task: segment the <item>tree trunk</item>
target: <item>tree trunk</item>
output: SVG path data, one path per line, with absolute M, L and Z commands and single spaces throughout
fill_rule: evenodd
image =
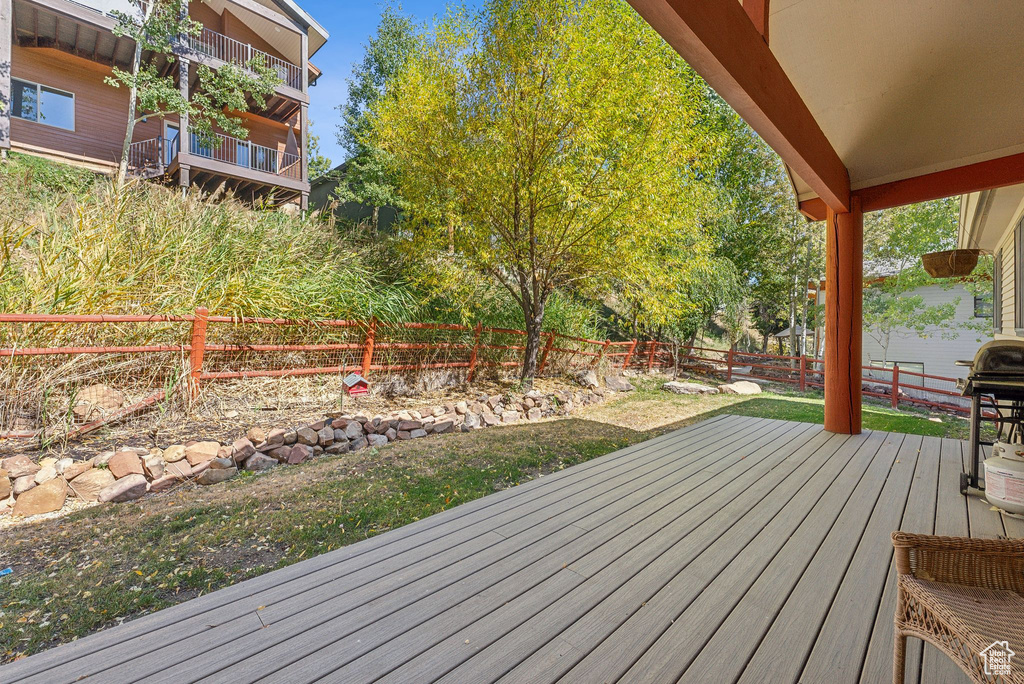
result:
M 534 302 L 531 312 L 528 303 L 524 308 L 524 315 L 526 334 L 526 342 L 521 377 L 522 388 L 528 391 L 533 388 L 533 383 L 537 373 L 539 352 L 541 344 L 544 310 L 545 302 Z
M 129 92 L 128 118 L 116 180 L 116 186 L 118 190 L 122 189 L 126 181 L 131 144 L 133 140 L 136 117 L 136 106 L 138 95 L 138 87 L 134 82 Z M 132 69 L 133 77 L 137 78 L 141 62 L 142 48 L 141 43 L 137 41 L 133 58 Z

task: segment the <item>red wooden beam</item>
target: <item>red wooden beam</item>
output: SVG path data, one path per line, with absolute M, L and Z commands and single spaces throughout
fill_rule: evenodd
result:
M 874 211 L 941 198 L 993 189 L 1024 182 L 1024 153 L 986 161 L 861 189 L 853 191 L 861 200 L 863 211 Z
M 822 221 L 826 220 L 828 207 L 820 198 L 815 198 L 799 202 L 799 212 L 812 221 Z
M 768 34 L 769 24 L 769 0 L 743 0 L 743 8 L 749 16 L 751 21 L 767 43 L 769 38 Z
M 794 86 L 741 5 L 735 0 L 628 0 L 638 13 L 724 98 L 810 187 L 836 212 L 845 212 L 850 210 L 850 189 L 848 172 Z

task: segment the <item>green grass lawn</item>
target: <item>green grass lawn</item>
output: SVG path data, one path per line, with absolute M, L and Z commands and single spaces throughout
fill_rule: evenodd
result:
M 437 438 L 397 443 L 382 449 L 322 459 L 260 475 L 247 475 L 220 486 L 184 489 L 131 504 L 90 508 L 56 520 L 5 528 L 0 546 L 0 568 L 11 566 L 15 573 L 0 579 L 0 663 L 75 639 L 99 629 L 360 540 L 525 481 L 588 460 L 676 428 L 723 413 L 820 423 L 824 420 L 822 397 L 766 394 L 750 397 L 719 395 L 701 397 L 670 395 L 658 389 L 660 380 L 638 380 L 638 391 L 564 420 L 507 426 Z M 864 428 L 939 436 L 963 437 L 967 422 L 945 416 L 935 423 L 925 414 L 865 406 Z

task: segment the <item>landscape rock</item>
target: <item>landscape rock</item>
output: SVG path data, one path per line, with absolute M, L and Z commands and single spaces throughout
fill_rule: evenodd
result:
M 351 451 L 355 451 L 367 448 L 368 444 L 368 441 L 366 437 L 361 437 L 356 439 L 349 442 L 349 446 Z
M 363 426 L 357 421 L 351 421 L 345 428 L 346 437 L 351 440 L 357 439 L 363 436 Z
M 33 475 L 26 475 L 14 479 L 12 487 L 13 494 L 16 498 L 20 496 L 37 486 Z
M 209 441 L 201 441 L 185 447 L 185 457 L 189 464 L 194 467 L 218 457 L 221 446 L 219 442 Z
M 267 434 L 263 444 L 260 444 L 261 447 L 268 448 L 272 448 L 277 446 L 281 446 L 285 444 L 285 437 L 288 431 L 278 428 L 277 429 L 273 429 Z M 254 445 L 259 444 L 249 437 L 251 442 L 252 440 Z
M 588 388 L 595 388 L 599 387 L 598 377 L 595 371 L 591 369 L 579 373 L 576 378 L 577 382 L 582 386 Z
M 144 472 L 148 479 L 153 480 L 160 479 L 164 475 L 165 463 L 161 456 L 151 455 L 144 458 L 142 461 Z
M 183 460 L 167 464 L 164 473 L 164 478 L 170 477 L 179 480 L 183 480 L 193 476 L 194 472 L 192 467 L 187 460 Z
M 320 446 L 326 447 L 332 445 L 335 440 L 333 428 L 324 426 L 318 433 L 318 439 Z
M 66 483 L 61 479 L 51 479 L 43 484 L 35 487 L 18 497 L 14 505 L 13 514 L 17 516 L 29 517 L 57 511 L 63 507 L 67 497 L 68 491 Z
M 245 436 L 253 445 L 261 444 L 267 441 L 267 433 L 262 429 L 258 427 L 252 427 L 247 432 Z
M 282 438 L 284 444 L 288 445 L 295 444 L 297 440 L 297 431 L 293 430 L 290 430 L 285 432 Z
M 305 427 L 297 430 L 296 432 L 298 444 L 310 446 L 316 445 L 318 442 L 318 437 L 317 432 L 310 428 Z
M 108 468 L 115 478 L 120 479 L 133 474 L 143 475 L 144 473 L 142 462 L 138 454 L 133 451 L 117 451 L 111 458 L 108 463 Z
M 479 429 L 481 426 L 481 418 L 479 414 L 467 412 L 462 426 L 464 430 L 468 430 Z
M 57 478 L 57 472 L 53 465 L 47 465 L 39 470 L 34 476 L 34 480 L 37 485 L 41 485 L 49 481 Z
M 100 492 L 116 481 L 113 475 L 106 469 L 91 468 L 76 477 L 69 484 L 72 494 L 84 501 L 93 502 L 98 500 Z
M 402 441 L 406 440 L 411 439 L 411 435 L 410 431 L 399 430 L 397 433 L 397 439 Z
M 346 453 L 351 449 L 348 441 L 344 441 L 342 442 L 336 442 L 324 450 L 324 453 L 334 455 Z
M 498 424 L 502 421 L 500 417 L 492 413 L 482 413 L 482 420 L 484 427 L 490 427 Z
M 254 443 L 250 438 L 246 437 L 234 441 L 231 446 L 230 458 L 235 463 L 241 463 L 256 452 Z
M 492 395 L 486 400 L 486 404 L 492 411 L 501 404 L 501 395 Z
M 436 434 L 442 434 L 451 431 L 454 426 L 454 422 L 451 420 L 445 420 L 437 422 L 433 425 L 433 432 Z
M 306 446 L 304 445 L 293 445 L 289 446 L 284 445 L 276 447 L 266 452 L 266 455 L 276 460 L 280 463 L 287 463 L 289 457 L 293 448 L 297 446 Z
M 605 376 L 605 385 L 607 389 L 619 392 L 625 392 L 634 391 L 635 387 L 624 378 L 620 376 Z
M 0 470 L 0 501 L 6 500 L 12 494 L 12 484 L 5 471 Z
M 313 448 L 306 445 L 297 444 L 290 448 L 290 452 L 286 461 L 289 465 L 296 465 L 301 463 L 312 457 L 314 452 Z
M 234 459 L 224 458 L 216 458 L 209 462 L 209 470 L 226 470 L 236 468 Z
M 752 395 L 762 393 L 761 387 L 757 383 L 746 381 L 737 381 L 737 382 L 721 385 L 718 391 L 723 394 Z
M 542 415 L 541 409 L 536 407 L 530 409 L 527 413 L 527 418 L 531 421 L 535 421 L 540 419 Z
M 178 483 L 180 480 L 174 476 L 167 475 L 151 482 L 148 490 L 152 493 L 158 493 L 166 490 Z
M 228 468 L 214 468 L 211 463 L 211 467 L 202 473 L 195 481 L 201 485 L 211 485 L 220 483 L 228 480 L 236 476 L 238 471 L 236 467 L 232 466 Z
M 397 438 L 397 430 L 394 428 L 388 428 L 384 435 L 387 440 L 391 441 L 395 441 Z
M 695 395 L 714 394 L 719 391 L 714 387 L 697 383 L 671 381 L 662 385 L 663 390 L 678 394 L 689 395 Z
M 411 439 L 414 439 L 426 437 L 428 433 L 422 429 L 416 429 L 418 430 L 413 430 L 409 432 Z
M 74 459 L 68 458 L 63 458 L 59 460 L 54 464 L 55 471 L 58 475 L 62 475 L 65 469 L 75 463 Z
M 101 453 L 94 458 L 94 465 L 98 467 L 101 466 L 106 466 L 110 460 L 116 452 L 112 451 L 107 451 Z
M 84 422 L 101 416 L 103 412 L 115 410 L 125 404 L 126 400 L 124 395 L 120 392 L 101 384 L 97 384 L 83 389 L 76 394 L 73 412 L 78 422 Z
M 245 461 L 245 469 L 252 471 L 261 471 L 270 469 L 278 465 L 278 461 L 257 451 Z
M 460 415 L 466 415 L 468 411 L 468 406 L 466 401 L 458 401 L 454 406 L 455 412 Z
M 121 503 L 139 499 L 148 492 L 148 482 L 142 474 L 129 474 L 104 488 L 99 494 L 98 501 L 102 503 L 110 502 Z
M 369 446 L 374 447 L 379 447 L 386 446 L 389 440 L 386 436 L 378 434 L 372 434 L 367 437 L 368 442 Z
M 501 417 L 502 423 L 509 423 L 513 422 L 518 421 L 520 416 L 518 412 L 509 410 L 504 412 Z
M 74 480 L 84 473 L 94 468 L 94 461 L 90 459 L 91 460 L 74 462 L 70 465 L 65 467 L 62 474 L 65 480 L 70 481 Z
M 163 458 L 166 462 L 171 463 L 183 460 L 185 457 L 185 449 L 184 445 L 172 445 L 163 451 Z
M 15 479 L 29 475 L 33 476 L 40 470 L 40 466 L 24 455 L 20 455 L 8 458 L 0 462 L 0 467 L 7 471 L 10 478 Z

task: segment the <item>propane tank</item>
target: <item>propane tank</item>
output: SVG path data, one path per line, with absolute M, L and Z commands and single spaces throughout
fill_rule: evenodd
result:
M 989 503 L 1007 512 L 1024 515 L 1024 445 L 996 442 L 992 450 L 992 457 L 985 461 L 985 494 Z

